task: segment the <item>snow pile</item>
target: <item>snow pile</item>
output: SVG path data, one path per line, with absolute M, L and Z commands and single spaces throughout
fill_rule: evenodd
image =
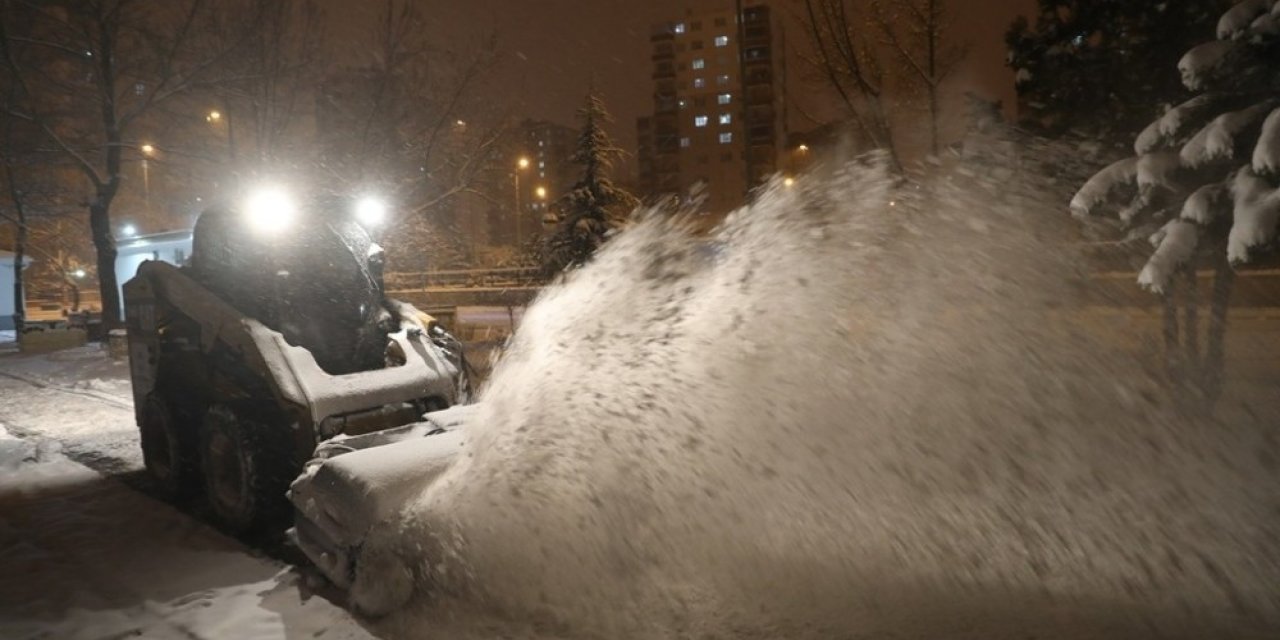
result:
M 460 460 L 369 543 L 387 557 L 401 558 L 418 582 L 419 603 L 385 624 L 406 634 L 450 636 L 895 638 L 1266 637 L 1280 625 L 1280 528 L 1269 461 L 1280 457 L 1280 444 L 1255 423 L 1195 424 L 1154 403 L 1155 388 L 1137 363 L 1094 341 L 1062 309 L 1075 309 L 1070 261 L 1048 228 L 1073 182 L 1033 168 L 1030 157 L 896 187 L 876 163 L 851 165 L 828 176 L 772 189 L 708 240 L 661 220 L 649 220 L 618 236 L 589 266 L 539 297 L 494 373 Z M 477 610 L 488 615 L 488 625 L 472 626 Z
M 296 576 L 282 565 L 250 554 L 246 548 L 171 508 L 67 459 L 47 444 L 14 438 L 0 425 L 0 637 L 6 640 L 135 638 L 242 639 L 317 638 L 340 640 L 368 640 L 372 638 L 339 608 L 320 598 L 301 599 Z

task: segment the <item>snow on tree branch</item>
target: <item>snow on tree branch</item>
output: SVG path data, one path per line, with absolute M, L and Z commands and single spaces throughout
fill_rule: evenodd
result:
M 1199 227 L 1193 223 L 1183 220 L 1172 220 L 1151 237 L 1151 242 L 1157 247 L 1139 275 L 1138 281 L 1140 285 L 1156 293 L 1162 293 L 1166 290 L 1170 278 L 1193 257 L 1200 235 Z

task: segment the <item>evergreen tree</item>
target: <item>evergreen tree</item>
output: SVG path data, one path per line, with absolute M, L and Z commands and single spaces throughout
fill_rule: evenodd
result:
M 1039 10 L 1033 30 L 1024 16 L 1017 19 L 1007 32 L 1008 64 L 1015 69 L 1022 125 L 1054 135 L 1072 130 L 1089 135 L 1133 135 L 1160 111 L 1160 105 L 1180 102 L 1188 95 L 1176 76 L 1152 71 L 1170 68 L 1187 49 L 1201 41 L 1230 0 L 1127 1 L 1123 0 L 1038 0 Z
M 1234 268 L 1275 249 L 1280 218 L 1280 0 L 1243 0 L 1223 14 L 1217 24 L 1217 39 L 1190 49 L 1177 64 L 1183 84 L 1197 95 L 1170 109 L 1143 130 L 1134 143 L 1135 156 L 1114 163 L 1089 180 L 1072 200 L 1071 208 L 1078 217 L 1094 213 L 1107 202 L 1129 195 L 1118 216 L 1130 228 L 1160 228 L 1150 239 L 1156 247 L 1139 276 L 1139 284 L 1166 296 L 1166 312 L 1172 307 L 1179 276 L 1186 278 L 1187 325 L 1180 340 L 1176 314 L 1166 314 L 1166 344 L 1184 343 L 1184 362 L 1174 363 L 1184 374 L 1212 400 L 1219 390 L 1229 298 Z M 1215 269 L 1206 366 L 1198 367 L 1195 270 L 1199 262 Z
M 588 92 L 584 106 L 577 111 L 583 125 L 572 161 L 583 168 L 583 175 L 557 203 L 556 211 L 544 221 L 554 227 L 543 243 L 541 263 L 548 275 L 585 263 L 604 242 L 609 232 L 619 227 L 638 202 L 635 197 L 614 185 L 607 176 L 613 162 L 622 152 L 613 142 L 604 129 L 604 125 L 611 120 L 603 101 L 593 89 Z

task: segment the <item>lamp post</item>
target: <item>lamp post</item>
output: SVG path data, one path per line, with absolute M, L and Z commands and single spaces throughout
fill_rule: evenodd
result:
M 517 159 L 516 166 L 517 170 L 513 172 L 514 188 L 515 208 L 514 213 L 515 217 L 516 247 L 522 246 L 523 242 L 522 223 L 521 196 L 520 189 L 520 171 L 527 169 L 530 165 L 530 160 L 523 156 Z
M 148 160 L 154 156 L 155 152 L 155 147 L 149 143 L 145 143 L 139 148 L 143 156 L 141 163 L 143 172 L 144 192 L 144 209 L 150 214 L 149 193 L 149 164 Z
M 215 109 L 209 111 L 205 118 L 207 122 L 216 127 L 225 122 L 226 126 L 226 135 L 228 154 L 229 159 L 234 162 L 236 158 L 236 154 L 233 131 L 232 122 L 231 118 L 220 111 Z

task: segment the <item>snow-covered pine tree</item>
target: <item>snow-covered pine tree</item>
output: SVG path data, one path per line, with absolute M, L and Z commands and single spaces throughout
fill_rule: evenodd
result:
M 608 176 L 612 163 L 622 152 L 613 142 L 603 127 L 611 119 L 603 101 L 592 88 L 578 114 L 583 126 L 572 161 L 583 168 L 583 174 L 570 191 L 559 200 L 556 211 L 545 220 L 554 227 L 545 237 L 542 259 L 543 268 L 549 275 L 586 262 L 604 242 L 608 233 L 619 226 L 638 203 L 635 197 L 614 185 Z
M 1030 130 L 1057 134 L 1073 131 L 1082 135 L 1127 136 L 1137 133 L 1159 109 L 1162 103 L 1181 102 L 1187 95 L 1176 75 L 1155 73 L 1151 70 L 1171 67 L 1187 49 L 1199 43 L 1231 0 L 1201 0 L 1106 2 L 1095 0 L 1040 0 L 1034 26 L 1020 16 L 1005 34 L 1009 66 L 1015 70 L 1021 124 Z
M 1280 0 L 1242 0 L 1221 15 L 1216 28 L 1217 39 L 1192 48 L 1177 64 L 1184 86 L 1198 94 L 1166 112 L 1140 133 L 1133 148 L 1137 155 L 1112 164 L 1087 181 L 1070 203 L 1075 216 L 1088 216 L 1116 198 L 1131 197 L 1118 212 L 1121 222 L 1133 229 L 1159 228 L 1150 238 L 1155 248 L 1139 277 L 1139 284 L 1172 300 L 1177 275 L 1184 274 L 1193 283 L 1197 260 L 1208 260 L 1216 268 L 1203 389 L 1211 399 L 1216 395 L 1220 382 L 1227 311 L 1234 268 L 1275 247 L 1280 208 L 1280 50 Z M 1193 321 L 1186 337 L 1197 340 Z M 1188 291 L 1194 304 L 1193 286 Z

